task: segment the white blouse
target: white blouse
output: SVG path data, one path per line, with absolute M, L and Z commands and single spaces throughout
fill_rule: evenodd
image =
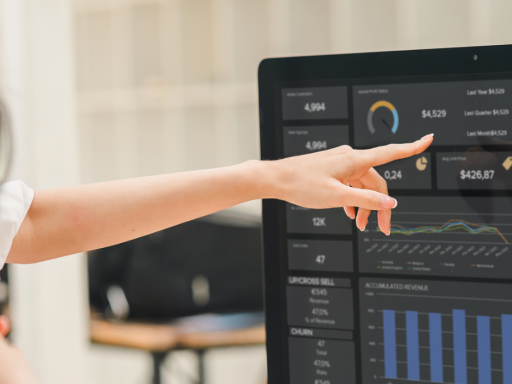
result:
M 11 248 L 13 240 L 17 233 L 31 205 L 34 198 L 34 191 L 28 187 L 21 181 L 13 181 L 5 183 L 0 186 L 0 270 L 4 265 L 7 257 Z

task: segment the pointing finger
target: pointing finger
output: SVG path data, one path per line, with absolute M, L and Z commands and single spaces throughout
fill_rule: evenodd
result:
M 369 168 L 388 163 L 392 161 L 409 157 L 423 152 L 433 141 L 433 134 L 430 134 L 415 142 L 404 144 L 392 144 L 367 150 L 358 151 L 360 155 L 358 161 L 365 168 Z

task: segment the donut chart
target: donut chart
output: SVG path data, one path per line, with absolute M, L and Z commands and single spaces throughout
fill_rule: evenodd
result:
M 374 113 L 377 109 L 382 107 L 389 109 L 393 116 L 393 124 L 390 128 L 391 132 L 394 134 L 397 132 L 399 123 L 399 117 L 396 109 L 390 102 L 382 100 L 377 102 L 372 105 L 368 113 L 367 119 L 368 127 L 371 133 L 374 134 L 376 130 L 373 123 L 373 119 Z

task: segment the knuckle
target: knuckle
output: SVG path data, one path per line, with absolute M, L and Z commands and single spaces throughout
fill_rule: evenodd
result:
M 357 161 L 357 151 L 355 151 L 349 146 L 345 146 L 349 149 L 343 150 L 342 155 L 343 163 L 347 170 L 348 169 L 353 169 L 355 164 Z
M 392 158 L 394 159 L 398 159 L 402 158 L 407 154 L 404 152 L 404 148 L 399 144 L 389 144 L 388 146 L 388 150 L 391 155 Z
M 349 158 L 345 160 L 345 168 L 350 175 L 355 174 L 353 173 L 357 170 L 356 166 L 357 162 L 353 159 L 351 158 Z
M 400 151 L 400 146 L 397 144 L 390 144 L 389 143 L 388 148 L 394 155 L 397 155 Z
M 373 192 L 368 190 L 369 191 L 365 191 L 364 196 L 364 201 L 367 206 L 372 207 L 373 205 L 374 200 L 374 196 Z

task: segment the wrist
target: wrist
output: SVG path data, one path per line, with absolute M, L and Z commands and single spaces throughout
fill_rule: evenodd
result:
M 258 199 L 282 199 L 282 179 L 279 165 L 280 161 L 269 161 L 251 160 L 241 164 L 245 168 L 243 172 L 248 178 L 249 182 L 248 184 L 249 192 L 253 200 Z

